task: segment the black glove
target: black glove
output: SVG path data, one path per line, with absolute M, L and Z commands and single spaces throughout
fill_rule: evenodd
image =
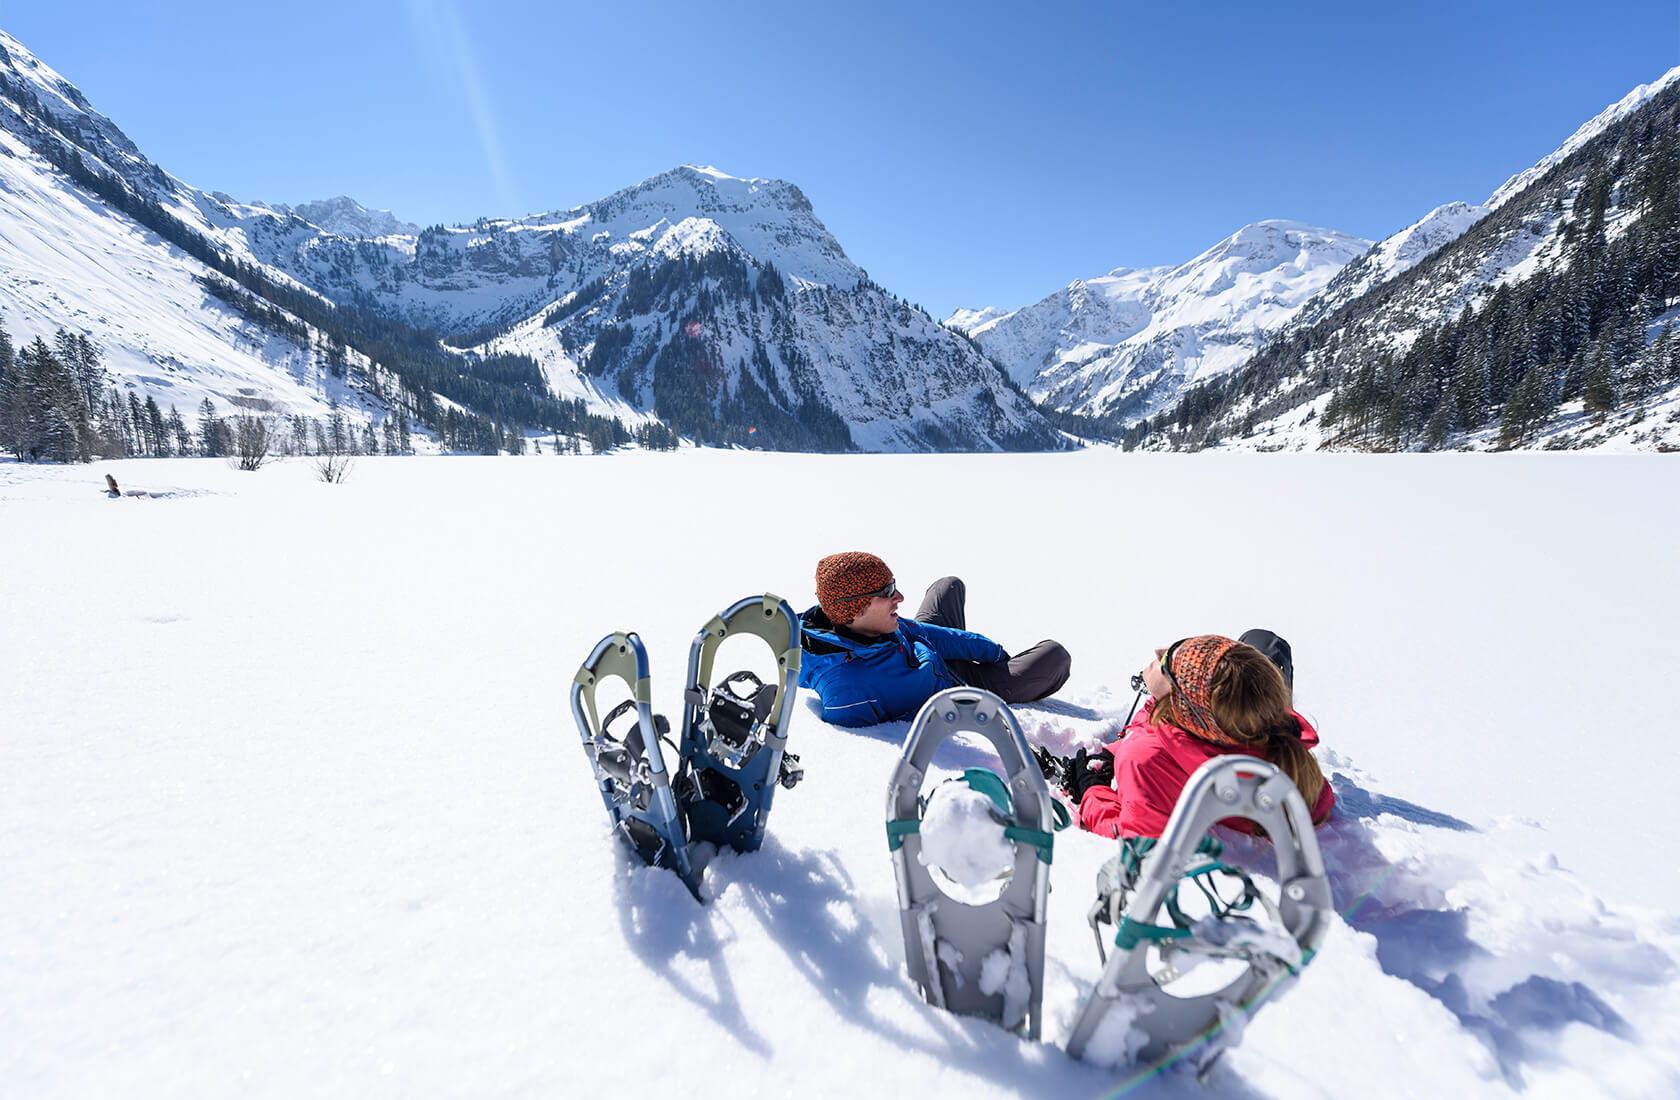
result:
M 1065 789 L 1076 804 L 1082 803 L 1084 795 L 1088 790 L 1100 786 L 1112 786 L 1114 779 L 1114 762 L 1111 754 L 1100 749 L 1092 753 L 1081 747 L 1071 760 Z

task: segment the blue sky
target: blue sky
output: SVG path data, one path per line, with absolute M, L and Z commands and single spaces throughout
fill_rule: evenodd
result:
M 243 199 L 293 203 L 343 193 L 422 225 L 568 209 L 685 162 L 798 183 L 845 249 L 880 284 L 942 317 L 958 306 L 1022 306 L 1073 280 L 1113 269 L 1184 262 L 1249 222 L 1284 217 L 1376 240 L 1452 200 L 1479 202 L 1609 104 L 1680 62 L 1680 0 L 1333 3 L 889 3 L 579 4 L 434 0 L 266 4 L 0 2 L 0 25 L 79 87 L 153 159 L 187 182 Z

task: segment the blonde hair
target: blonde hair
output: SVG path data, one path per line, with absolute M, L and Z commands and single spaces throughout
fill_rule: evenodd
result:
M 1240 642 L 1229 649 L 1217 663 L 1209 680 L 1209 708 L 1215 723 L 1234 745 L 1260 750 L 1253 754 L 1269 760 L 1290 777 L 1311 810 L 1326 781 L 1316 760 L 1301 740 L 1301 723 L 1293 712 L 1291 691 L 1275 663 L 1256 649 Z M 1175 691 L 1158 700 L 1153 720 L 1184 728 L 1174 709 Z

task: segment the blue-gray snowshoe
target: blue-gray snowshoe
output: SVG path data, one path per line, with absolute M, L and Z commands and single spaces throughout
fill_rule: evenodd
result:
M 615 830 L 646 863 L 675 871 L 698 901 L 700 897 L 697 878 L 691 866 L 683 824 L 659 744 L 660 736 L 668 731 L 668 722 L 652 713 L 647 653 L 635 633 L 616 633 L 601 639 L 575 675 L 571 692 L 572 708 L 598 788 Z M 601 719 L 596 705 L 596 692 L 603 680 L 617 677 L 630 688 L 631 695 Z
M 1327 929 L 1334 906 L 1308 808 L 1291 779 L 1272 764 L 1248 756 L 1220 756 L 1201 765 L 1186 785 L 1159 841 L 1129 837 L 1099 877 L 1099 896 L 1089 915 L 1102 951 L 1101 924 L 1115 925 L 1114 950 L 1077 1016 L 1066 1047 L 1071 1055 L 1115 1065 L 1153 1066 L 1183 1057 L 1202 1070 L 1239 1039 L 1245 1019 L 1288 984 L 1310 960 Z M 1236 817 L 1257 823 L 1271 840 L 1277 863 L 1277 893 L 1275 898 L 1242 868 L 1220 862 L 1221 846 L 1208 832 L 1219 820 Z M 1180 897 L 1182 885 L 1194 885 L 1201 896 Z
M 769 593 L 739 600 L 706 624 L 691 643 L 684 703 L 676 797 L 692 841 L 707 841 L 746 853 L 761 847 L 776 786 L 793 787 L 803 775 L 796 756 L 786 752 L 787 730 L 794 703 L 801 656 L 799 619 L 787 601 Z M 713 679 L 716 654 L 724 639 L 740 635 L 755 636 L 769 647 L 776 661 L 777 677 L 766 683 L 751 671 L 738 671 Z
M 957 1014 L 984 1017 L 1031 1039 L 1040 1035 L 1046 905 L 1056 805 L 1014 715 L 998 696 L 977 688 L 952 688 L 935 695 L 924 705 L 912 723 L 888 790 L 887 831 L 896 877 L 908 973 L 928 1002 Z M 960 900 L 953 884 L 923 862 L 922 822 L 927 803 L 921 788 L 939 743 L 959 732 L 974 732 L 993 744 L 1005 771 L 1003 778 L 986 769 L 969 768 L 960 780 L 992 799 L 995 820 L 1013 847 L 1013 857 L 989 900 Z

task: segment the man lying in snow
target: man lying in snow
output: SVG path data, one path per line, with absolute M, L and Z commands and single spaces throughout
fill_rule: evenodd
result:
M 1327 821 L 1336 798 L 1309 749 L 1319 743 L 1316 729 L 1292 708 L 1292 657 L 1288 643 L 1267 630 L 1246 632 L 1241 642 L 1217 635 L 1192 636 L 1159 650 L 1140 675 L 1151 697 L 1117 740 L 1092 753 L 1084 749 L 1052 769 L 1065 777 L 1065 789 L 1078 808 L 1081 826 L 1105 836 L 1160 837 L 1189 777 L 1206 761 L 1220 755 L 1243 754 L 1266 759 L 1290 776 L 1305 800 L 1315 825 Z M 1224 823 L 1252 833 L 1248 821 L 1233 818 Z
M 897 610 L 903 599 L 891 570 L 878 555 L 848 551 L 822 558 L 815 571 L 819 604 L 801 615 L 803 653 L 799 685 L 813 690 L 822 698 L 824 721 L 846 726 L 861 726 L 910 717 L 936 692 L 961 685 L 985 688 L 1011 703 L 1032 701 L 1054 694 L 1068 679 L 1072 658 L 1061 644 L 1048 639 L 1013 657 L 994 641 L 965 629 L 965 586 L 958 577 L 944 577 L 929 587 L 914 620 L 901 620 Z

